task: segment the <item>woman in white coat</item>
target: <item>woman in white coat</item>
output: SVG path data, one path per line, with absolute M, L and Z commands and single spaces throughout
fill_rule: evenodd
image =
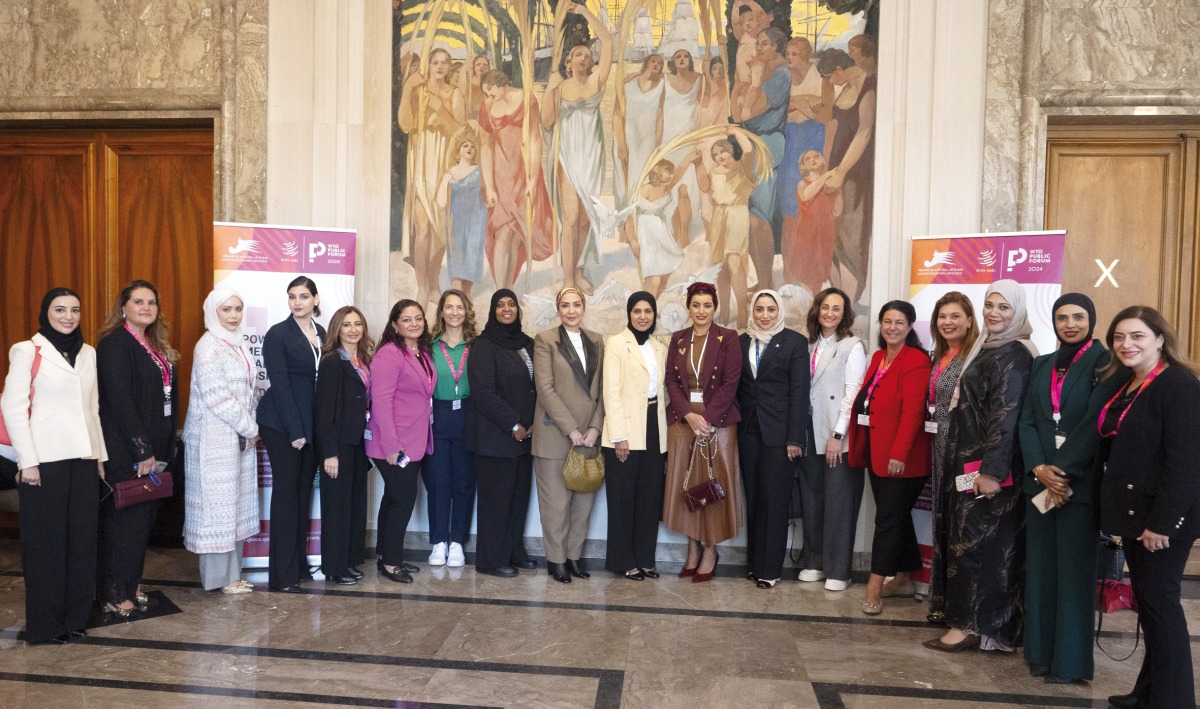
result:
M 39 315 L 40 328 L 31 340 L 14 344 L 9 353 L 10 365 L 0 406 L 17 457 L 21 546 L 26 594 L 26 638 L 29 643 L 66 643 L 73 637 L 86 635 L 84 628 L 89 618 L 95 591 L 99 486 L 107 456 L 99 418 L 96 351 L 84 343 L 80 331 L 80 301 L 77 294 L 66 288 L 54 288 L 44 296 Z
M 241 579 L 241 541 L 259 531 L 256 448 L 259 435 L 256 414 L 257 397 L 254 387 L 258 372 L 243 336 L 244 301 L 235 290 L 220 287 L 210 293 L 203 304 L 206 332 L 196 344 L 191 381 L 191 394 L 183 435 L 186 468 L 184 546 L 199 556 L 201 582 L 205 590 L 221 589 L 224 594 L 249 593 L 254 587 Z

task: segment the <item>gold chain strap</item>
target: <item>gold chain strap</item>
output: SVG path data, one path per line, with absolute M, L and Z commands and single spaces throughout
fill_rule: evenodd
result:
M 709 436 L 695 438 L 689 461 L 688 467 L 683 484 L 683 489 L 685 492 L 690 488 L 689 484 L 698 448 L 707 464 L 707 472 L 709 481 L 714 479 L 713 464 L 715 457 L 715 445 L 716 433 Z

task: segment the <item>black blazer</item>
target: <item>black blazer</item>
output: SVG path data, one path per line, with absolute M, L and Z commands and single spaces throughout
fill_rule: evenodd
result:
M 362 443 L 367 420 L 368 399 L 366 386 L 349 361 L 335 353 L 322 359 L 319 367 L 314 409 L 314 443 L 319 460 L 338 456 L 341 445 L 357 445 Z
M 519 422 L 526 430 L 532 427 L 535 413 L 536 391 L 534 382 L 524 361 L 516 350 L 503 348 L 486 335 L 474 339 L 469 356 L 468 377 L 470 387 L 469 408 L 465 431 L 467 450 L 478 455 L 513 458 L 531 453 L 531 439 L 517 442 L 512 435 L 512 427 Z M 533 346 L 532 341 L 525 349 L 532 362 Z
M 809 396 L 810 382 L 808 341 L 795 331 L 786 328 L 773 337 L 763 350 L 756 379 L 751 370 L 751 358 L 755 357 L 754 341 L 747 333 L 739 337 L 742 354 L 742 369 L 737 394 L 743 422 L 755 418 L 764 443 L 769 446 L 799 445 L 807 451 L 811 426 Z M 748 427 L 743 425 L 738 428 L 739 438 Z
M 174 461 L 178 407 L 177 368 L 170 367 L 172 392 L 170 415 L 164 416 L 164 397 L 162 373 L 155 361 L 134 336 L 122 327 L 101 338 L 96 348 L 100 402 L 99 411 L 109 460 L 106 464 L 106 479 L 111 483 L 131 479 L 134 475 L 134 465 L 153 456 L 157 461 Z
M 1107 439 L 1107 462 L 1101 485 L 1101 521 L 1104 531 L 1133 540 L 1146 529 L 1173 538 L 1196 539 L 1200 532 L 1200 439 L 1195 424 L 1200 420 L 1200 383 L 1190 372 L 1177 365 L 1164 370 L 1137 398 L 1129 408 L 1116 436 Z
M 313 437 L 313 409 L 317 365 L 311 345 L 295 319 L 291 316 L 269 329 L 263 341 L 263 360 L 270 384 L 257 408 L 257 423 L 284 433 L 289 440 L 307 439 L 311 444 Z M 326 333 L 324 327 L 314 322 L 319 338 L 323 341 Z

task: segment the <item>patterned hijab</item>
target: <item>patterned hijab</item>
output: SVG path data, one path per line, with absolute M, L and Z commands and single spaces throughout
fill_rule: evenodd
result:
M 748 301 L 749 317 L 746 333 L 764 345 L 768 345 L 772 338 L 783 330 L 785 325 L 785 313 L 783 300 L 776 291 L 769 289 L 763 289 L 756 292 Z M 773 299 L 778 307 L 778 317 L 767 331 L 760 329 L 754 317 L 753 311 L 755 304 L 760 297 L 765 295 Z

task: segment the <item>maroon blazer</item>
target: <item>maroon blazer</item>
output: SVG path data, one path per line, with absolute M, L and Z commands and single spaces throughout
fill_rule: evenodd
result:
M 912 347 L 904 347 L 872 393 L 870 407 L 870 429 L 857 423 L 868 386 L 884 360 L 886 349 L 875 352 L 869 365 L 852 413 L 849 428 L 848 464 L 852 467 L 870 466 L 876 476 L 886 477 L 889 458 L 904 461 L 905 468 L 901 478 L 913 478 L 929 476 L 931 448 L 929 436 L 924 430 L 927 391 L 930 379 L 931 365 L 928 355 Z M 870 460 L 866 459 L 869 434 Z
M 719 429 L 740 422 L 740 409 L 737 402 L 737 391 L 741 373 L 741 353 L 737 332 L 714 324 L 710 326 L 709 339 L 699 371 L 699 382 L 703 391 L 706 419 Z M 672 334 L 667 353 L 665 384 L 669 398 L 667 413 L 668 425 L 681 421 L 690 410 L 690 397 L 687 384 L 690 367 L 689 352 L 692 328 L 686 328 Z

